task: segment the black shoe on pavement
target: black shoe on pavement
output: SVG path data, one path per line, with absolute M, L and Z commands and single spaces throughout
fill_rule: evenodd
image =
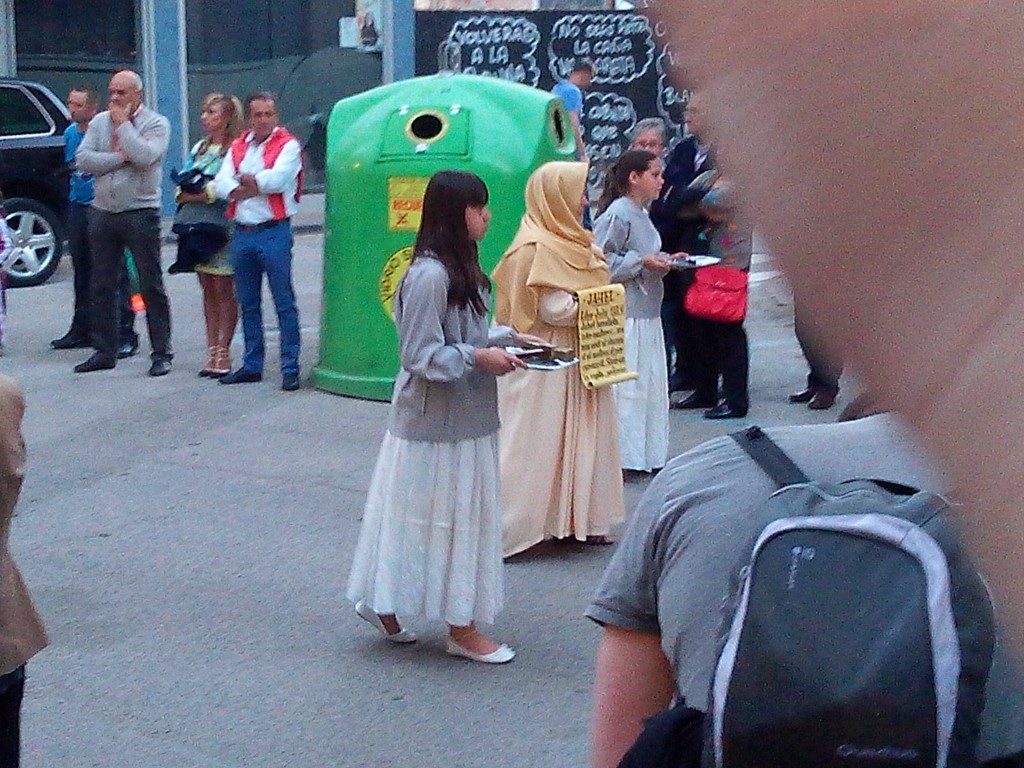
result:
M 152 377 L 158 377 L 167 375 L 171 370 L 171 362 L 169 359 L 160 357 L 153 360 L 148 373 Z
M 256 383 L 262 381 L 262 373 L 248 370 L 241 368 L 225 375 L 219 379 L 220 384 Z
M 702 416 L 706 419 L 713 420 L 739 418 L 745 417 L 748 413 L 748 409 L 735 409 L 725 401 L 706 411 Z
M 716 401 L 705 397 L 695 392 L 680 401 L 671 403 L 670 407 L 673 409 L 706 409 L 716 407 Z
M 811 401 L 815 396 L 817 394 L 815 390 L 808 388 L 798 392 L 789 395 L 788 399 L 790 403 L 798 404 L 807 403 Z
M 117 351 L 117 359 L 125 359 L 133 356 L 137 353 L 139 346 L 139 342 L 137 338 L 135 339 L 121 343 Z
M 814 410 L 826 410 L 832 408 L 835 402 L 837 395 L 823 392 L 817 392 L 807 404 L 809 409 Z
M 90 342 L 87 334 L 83 334 L 73 330 L 69 330 L 65 335 L 50 342 L 50 346 L 56 350 L 63 350 L 90 347 Z
M 116 360 L 104 357 L 98 352 L 93 354 L 90 358 L 74 367 L 74 372 L 79 373 L 84 373 L 102 370 L 107 370 L 115 368 Z
M 285 373 L 283 376 L 281 389 L 284 391 L 297 391 L 300 387 L 299 373 Z

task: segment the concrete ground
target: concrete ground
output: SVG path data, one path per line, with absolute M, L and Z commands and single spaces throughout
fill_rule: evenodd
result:
M 164 379 L 148 379 L 145 355 L 124 361 L 111 371 L 76 376 L 71 369 L 88 351 L 53 352 L 47 342 L 67 330 L 72 292 L 67 265 L 48 285 L 9 292 L 10 336 L 0 370 L 18 379 L 27 393 L 28 472 L 11 544 L 51 632 L 52 644 L 30 664 L 23 727 L 25 768 L 280 768 L 339 766 L 480 768 L 584 766 L 597 629 L 581 615 L 611 549 L 579 546 L 541 547 L 507 566 L 507 606 L 493 632 L 520 652 L 514 663 L 497 669 L 446 657 L 443 626 L 412 620 L 422 640 L 411 647 L 390 647 L 357 618 L 343 596 L 364 498 L 385 421 L 387 405 L 338 397 L 309 388 L 283 394 L 276 369 L 276 334 L 271 332 L 267 377 L 262 384 L 225 387 L 195 375 L 204 358 L 200 295 L 193 276 L 167 276 L 174 322 L 175 369 Z M 785 403 L 785 394 L 801 385 L 806 370 L 792 334 L 790 294 L 768 261 L 759 258 L 755 266 L 749 329 L 752 349 L 751 418 L 737 422 L 707 422 L 694 412 L 671 412 L 672 446 L 675 453 L 753 421 L 765 425 L 832 420 L 835 412 L 816 413 Z M 305 375 L 317 360 L 322 238 L 308 233 L 296 239 L 295 273 L 303 330 Z M 626 484 L 631 509 L 647 484 L 641 480 Z

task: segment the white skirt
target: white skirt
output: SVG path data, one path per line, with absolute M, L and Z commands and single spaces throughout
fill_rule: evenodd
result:
M 503 603 L 502 560 L 502 531 L 497 434 L 470 440 L 436 443 L 401 439 L 388 432 L 384 437 L 370 485 L 346 595 L 354 602 L 363 601 L 378 614 L 398 614 L 400 618 L 420 615 L 460 627 L 475 622 L 492 624 Z
M 660 318 L 625 318 L 625 351 L 627 370 L 638 372 L 638 379 L 614 385 L 617 412 L 620 462 L 623 469 L 647 471 L 663 468 L 668 460 L 669 440 L 669 396 L 667 382 L 667 367 L 663 332 Z

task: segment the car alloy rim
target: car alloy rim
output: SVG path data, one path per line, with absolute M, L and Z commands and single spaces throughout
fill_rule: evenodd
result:
M 46 219 L 30 211 L 16 211 L 7 215 L 7 222 L 13 236 L 13 252 L 9 258 L 8 271 L 18 276 L 31 277 L 41 272 L 53 257 L 56 249 L 56 239 L 55 234 Z

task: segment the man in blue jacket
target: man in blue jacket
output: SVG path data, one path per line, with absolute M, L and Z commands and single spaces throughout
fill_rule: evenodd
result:
M 62 336 L 50 342 L 51 347 L 59 350 L 87 347 L 91 346 L 90 280 L 92 257 L 88 234 L 88 211 L 94 196 L 94 176 L 79 169 L 75 161 L 75 154 L 85 135 L 89 123 L 98 111 L 99 93 L 90 86 L 76 86 L 71 89 L 66 103 L 73 121 L 64 132 L 65 161 L 72 169 L 66 215 L 67 236 L 74 272 L 74 311 L 70 329 Z M 134 329 L 134 312 L 130 307 L 127 270 L 123 270 L 119 293 L 119 327 L 120 343 L 117 356 L 123 358 L 134 355 L 138 347 L 138 337 Z

